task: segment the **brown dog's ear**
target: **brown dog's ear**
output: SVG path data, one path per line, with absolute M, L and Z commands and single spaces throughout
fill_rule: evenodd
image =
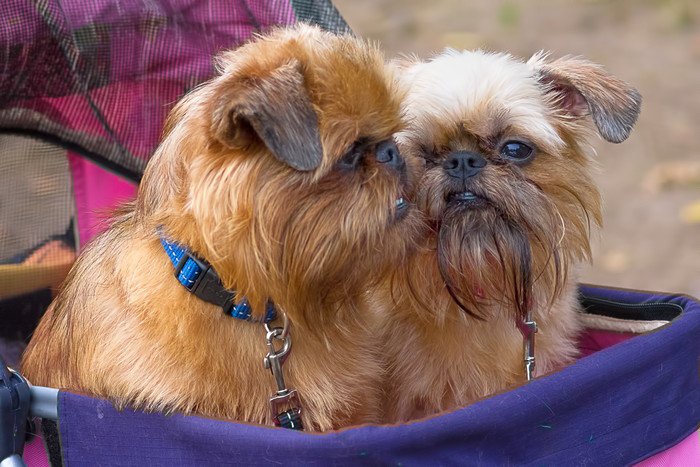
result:
M 606 72 L 601 66 L 583 59 L 571 57 L 565 57 L 545 64 L 546 55 L 541 53 L 534 56 L 527 62 L 536 73 L 538 80 L 545 88 L 546 92 L 556 94 L 555 101 L 566 115 L 576 118 L 590 114 L 601 136 L 608 141 L 619 144 L 628 137 L 636 121 L 640 111 L 642 97 L 636 89 Z
M 322 158 L 322 147 L 320 138 L 318 118 L 305 87 L 304 77 L 298 61 L 293 60 L 261 78 L 256 77 L 245 81 L 235 94 L 229 94 L 219 103 L 218 108 L 214 111 L 213 128 L 214 133 L 221 142 L 232 148 L 244 148 L 257 141 L 262 142 L 278 160 L 297 170 L 304 171 L 314 170 L 320 165 Z

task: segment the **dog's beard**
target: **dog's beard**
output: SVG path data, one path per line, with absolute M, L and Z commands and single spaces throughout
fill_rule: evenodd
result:
M 564 225 L 556 207 L 543 193 L 526 183 L 520 183 L 521 190 L 511 190 L 505 198 L 509 200 L 507 204 L 492 196 L 488 199 L 480 199 L 476 206 L 454 200 L 444 207 L 437 226 L 438 232 L 437 252 L 438 266 L 447 289 L 454 301 L 466 312 L 476 317 L 484 317 L 480 311 L 486 304 L 500 304 L 503 308 L 514 311 L 518 317 L 524 318 L 536 298 L 545 297 L 552 301 L 558 296 L 566 280 L 566 269 L 567 255 L 560 251 Z M 538 292 L 535 297 L 533 291 L 535 286 Z

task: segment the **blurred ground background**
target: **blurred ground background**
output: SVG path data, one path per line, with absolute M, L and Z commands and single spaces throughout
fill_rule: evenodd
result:
M 637 128 L 625 143 L 616 146 L 600 140 L 596 144 L 601 169 L 597 178 L 602 188 L 605 205 L 605 224 L 594 250 L 594 264 L 584 268 L 583 281 L 615 286 L 688 293 L 700 298 L 700 124 L 700 0 L 532 0 L 510 1 L 483 0 L 334 0 L 335 4 L 357 35 L 377 40 L 390 57 L 404 52 L 426 57 L 446 46 L 506 51 L 525 59 L 540 49 L 552 51 L 554 57 L 570 54 L 581 55 L 606 66 L 612 73 L 636 86 L 645 98 Z

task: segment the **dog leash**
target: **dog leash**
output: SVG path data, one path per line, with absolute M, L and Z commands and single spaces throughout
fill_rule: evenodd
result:
M 283 312 L 283 327 L 277 327 L 271 328 L 268 322 L 264 324 L 266 331 L 266 338 L 268 349 L 268 353 L 264 359 L 264 367 L 271 370 L 276 382 L 278 390 L 269 400 L 270 408 L 274 423 L 278 426 L 291 429 L 302 430 L 301 417 L 301 407 L 297 391 L 293 389 L 288 389 L 285 383 L 282 367 L 291 350 L 291 338 L 289 334 L 290 324 L 287 315 Z M 280 348 L 276 348 L 274 343 L 277 339 L 283 343 Z M 285 411 L 280 409 L 286 406 L 291 408 Z
M 160 241 L 171 262 L 175 268 L 175 276 L 180 284 L 199 299 L 220 306 L 226 315 L 241 320 L 264 325 L 268 351 L 263 361 L 265 368 L 270 370 L 276 382 L 277 390 L 269 400 L 270 411 L 274 424 L 279 427 L 297 430 L 303 430 L 300 399 L 296 390 L 287 388 L 282 367 L 291 352 L 290 322 L 285 312 L 281 313 L 283 327 L 272 327 L 271 323 L 279 316 L 272 301 L 267 301 L 265 314 L 262 320 L 253 318 L 250 305 L 245 298 L 235 303 L 235 292 L 224 288 L 219 276 L 209 263 L 195 256 L 184 247 L 160 235 Z
M 516 327 L 523 336 L 523 360 L 526 376 L 528 382 L 532 380 L 534 376 L 535 364 L 535 334 L 538 330 L 536 321 L 533 319 L 532 304 L 528 303 L 526 315 L 524 319 L 516 319 L 515 322 Z M 478 298 L 485 298 L 484 290 L 477 286 L 475 291 Z
M 528 382 L 532 380 L 534 376 L 535 364 L 535 335 L 538 330 L 537 323 L 533 318 L 532 307 L 529 305 L 525 319 L 521 320 L 517 318 L 516 325 L 523 337 L 523 344 L 524 366 Z

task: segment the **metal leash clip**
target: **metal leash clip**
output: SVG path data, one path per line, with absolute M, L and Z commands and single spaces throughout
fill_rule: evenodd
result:
M 277 392 L 269 399 L 271 414 L 275 425 L 285 428 L 299 430 L 303 429 L 301 418 L 301 406 L 297 391 L 286 387 L 282 367 L 291 350 L 291 337 L 289 333 L 290 324 L 286 314 L 282 313 L 284 322 L 282 327 L 270 327 L 269 323 L 265 324 L 268 352 L 264 359 L 264 367 L 271 370 L 277 385 Z M 281 348 L 275 348 L 275 341 L 282 341 Z
M 524 365 L 528 382 L 532 380 L 534 376 L 535 364 L 535 334 L 538 330 L 537 323 L 533 320 L 531 311 L 528 311 L 526 318 L 522 321 L 517 321 L 518 328 L 523 336 L 523 343 Z

